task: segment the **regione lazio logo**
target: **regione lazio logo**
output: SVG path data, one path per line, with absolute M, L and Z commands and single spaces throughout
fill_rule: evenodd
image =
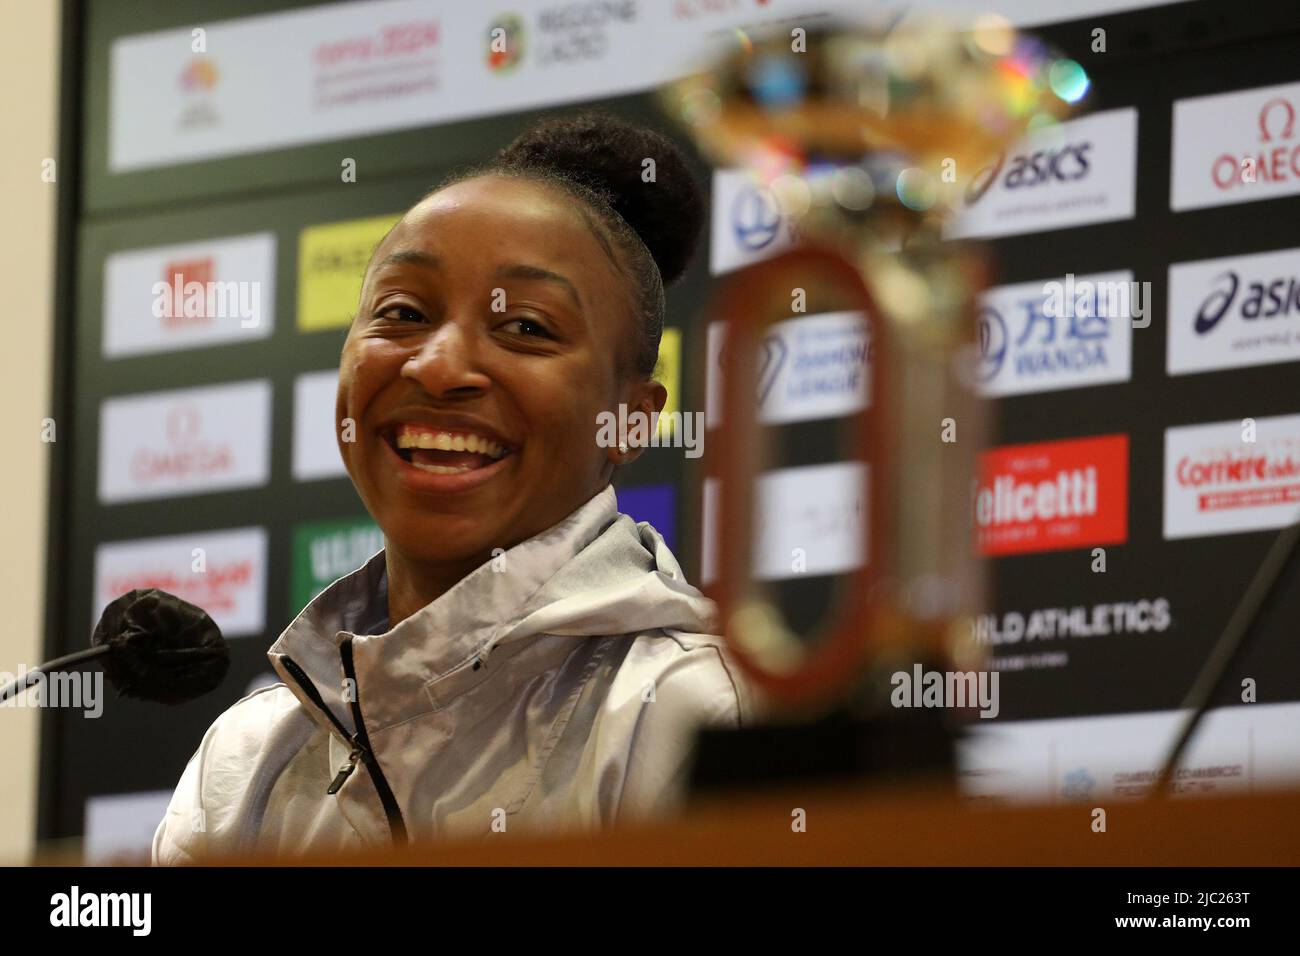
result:
M 564 65 L 603 60 L 610 53 L 614 34 L 632 28 L 638 21 L 638 6 L 634 0 L 618 0 L 618 2 L 548 4 L 537 11 L 535 42 L 539 66 Z
M 1002 447 L 983 453 L 973 491 L 972 507 L 977 551 L 987 557 L 1125 543 L 1127 539 L 1128 478 L 1128 435 L 1118 434 Z
M 1300 248 L 1283 251 L 1174 264 L 1169 268 L 1167 371 L 1172 375 L 1300 360 Z
M 1128 107 L 1096 114 L 1032 132 L 1013 148 L 1002 152 L 972 175 L 965 188 L 963 209 L 947 229 L 948 237 L 1013 235 L 1130 218 L 1134 215 L 1137 111 Z
M 1165 476 L 1164 537 L 1170 539 L 1278 528 L 1296 521 L 1300 514 L 1300 414 L 1169 428 L 1165 433 Z
M 1127 270 L 996 287 L 981 295 L 978 317 L 980 360 L 978 375 L 982 394 L 996 396 L 1048 391 L 1125 381 L 1130 379 L 1133 301 L 1133 274 Z
M 104 504 L 259 486 L 268 481 L 271 384 L 263 380 L 106 399 L 100 410 L 99 500 Z
M 1297 133 L 1297 113 L 1300 108 L 1300 83 L 1293 83 L 1181 100 L 1174 104 L 1171 191 L 1171 209 L 1179 210 L 1252 201 L 1300 193 L 1300 137 Z
M 98 546 L 95 557 L 95 591 L 92 621 L 96 621 L 105 606 L 123 593 L 138 588 L 160 588 L 206 610 L 228 638 L 261 633 L 265 623 L 264 604 L 267 534 L 264 528 L 250 527 L 230 530 L 193 532 L 181 535 L 108 543 Z

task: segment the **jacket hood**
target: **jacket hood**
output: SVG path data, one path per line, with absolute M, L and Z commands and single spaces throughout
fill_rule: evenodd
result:
M 434 710 L 486 678 L 492 660 L 518 653 L 540 636 L 578 639 L 668 629 L 698 633 L 715 633 L 716 606 L 685 580 L 678 562 L 656 530 L 618 512 L 615 490 L 609 485 L 561 522 L 489 560 L 424 608 L 391 629 L 387 627 L 387 583 L 385 551 L 378 552 L 363 567 L 331 584 L 300 613 L 267 652 L 273 667 L 318 723 L 329 728 L 332 723 L 291 677 L 283 661 L 288 657 L 304 672 L 340 725 L 354 727 L 345 695 L 340 645 L 351 638 L 358 687 L 366 724 L 373 730 Z

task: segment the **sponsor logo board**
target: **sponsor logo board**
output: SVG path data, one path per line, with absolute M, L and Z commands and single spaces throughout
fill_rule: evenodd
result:
M 100 410 L 99 502 L 106 504 L 263 486 L 269 478 L 271 382 L 258 380 L 105 399 Z
M 1171 539 L 1280 528 L 1300 519 L 1300 415 L 1255 418 L 1250 425 L 1240 420 L 1170 428 L 1165 431 L 1164 538 Z

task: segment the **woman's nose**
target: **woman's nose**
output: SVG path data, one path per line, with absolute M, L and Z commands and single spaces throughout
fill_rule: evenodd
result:
M 446 321 L 430 332 L 419 348 L 408 357 L 400 374 L 420 384 L 431 396 L 462 395 L 484 391 L 490 384 L 490 379 L 479 367 L 477 341 L 473 332 L 454 321 Z

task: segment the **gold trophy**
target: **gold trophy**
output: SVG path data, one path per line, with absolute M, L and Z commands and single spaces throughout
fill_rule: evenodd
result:
M 801 238 L 793 250 L 740 271 L 724 284 L 710 318 L 726 321 L 723 416 L 708 468 L 718 485 L 718 585 L 708 591 L 720 606 L 726 642 L 777 720 L 788 728 L 838 710 L 860 724 L 886 719 L 893 738 L 900 720 L 889 712 L 889 674 L 917 664 L 969 672 L 983 661 L 971 634 L 971 615 L 984 604 L 984 574 L 972 545 L 971 488 L 988 423 L 975 383 L 978 358 L 976 294 L 989 284 L 989 261 L 979 246 L 945 239 L 944 231 L 979 172 L 1028 131 L 1060 122 L 1086 94 L 1088 79 L 1080 67 L 990 14 L 963 28 L 936 19 L 785 22 L 762 35 L 735 31 L 724 54 L 709 69 L 688 75 L 663 91 L 662 104 L 688 128 L 704 154 L 718 165 L 744 168 L 768 189 Z M 796 634 L 752 570 L 756 479 L 772 460 L 755 402 L 759 349 L 768 327 L 791 316 L 791 289 L 806 291 L 808 313 L 854 310 L 866 316 L 871 358 L 865 406 L 850 424 L 857 458 L 864 462 L 863 563 L 841 581 L 829 622 L 807 637 Z M 878 762 L 927 746 L 904 733 L 898 742 L 850 743 Z

